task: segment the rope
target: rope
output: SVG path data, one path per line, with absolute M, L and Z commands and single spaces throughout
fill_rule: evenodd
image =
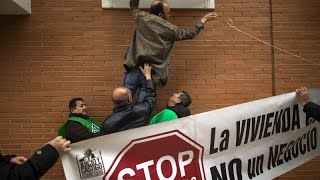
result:
M 287 51 L 275 46 L 268 43 L 254 36 L 239 29 L 234 25 L 233 26 L 233 22 L 230 18 L 228 21 L 229 22 L 227 22 L 230 27 L 240 32 L 257 40 L 258 41 L 263 42 L 261 43 L 267 44 L 267 45 L 279 50 L 286 53 L 299 58 L 301 59 L 309 62 L 316 65 L 320 65 L 320 64 L 317 63 L 302 57 Z

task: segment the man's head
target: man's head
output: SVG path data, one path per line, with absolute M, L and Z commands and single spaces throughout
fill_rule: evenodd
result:
M 182 91 L 178 93 L 175 93 L 171 96 L 167 102 L 167 106 L 171 106 L 182 105 L 185 107 L 188 107 L 191 103 L 192 101 L 190 96 L 186 91 Z
M 112 98 L 113 102 L 116 106 L 118 106 L 123 103 L 129 102 L 132 103 L 132 98 L 131 93 L 129 89 L 124 87 L 119 87 L 115 89 L 114 90 L 112 94 Z
M 81 98 L 78 97 L 71 99 L 69 103 L 69 108 L 71 113 L 86 115 L 87 115 L 86 105 L 84 100 Z
M 164 20 L 168 20 L 170 16 L 170 7 L 167 1 L 163 0 L 155 0 L 151 5 L 150 9 L 150 13 L 160 17 L 164 19 Z

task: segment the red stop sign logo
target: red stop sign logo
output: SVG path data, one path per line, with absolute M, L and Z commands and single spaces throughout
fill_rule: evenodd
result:
M 118 155 L 103 178 L 105 180 L 120 180 L 124 179 L 131 180 L 140 180 L 144 179 L 149 180 L 174 180 L 178 179 L 189 180 L 194 180 L 205 179 L 203 167 L 203 147 L 185 135 L 178 131 L 172 131 L 165 133 L 156 135 L 131 141 Z

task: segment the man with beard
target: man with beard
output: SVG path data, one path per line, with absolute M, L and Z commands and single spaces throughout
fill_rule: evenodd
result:
M 101 125 L 100 123 L 89 118 L 88 114 L 87 113 L 85 101 L 81 98 L 77 97 L 75 98 L 74 98 L 69 102 L 69 106 L 70 112 L 68 121 L 64 123 L 58 132 L 58 135 L 62 136 L 67 139 L 71 141 L 71 143 L 79 142 L 80 141 L 91 138 L 97 137 L 103 135 L 103 133 L 101 129 Z

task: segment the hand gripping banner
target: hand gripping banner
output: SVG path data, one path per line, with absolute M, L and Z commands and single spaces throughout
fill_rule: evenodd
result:
M 127 179 L 140 180 L 174 180 L 181 179 L 185 180 L 266 179 L 271 179 L 279 176 L 297 167 L 319 155 L 320 123 L 309 117 L 304 113 L 301 105 L 297 103 L 296 92 L 281 95 L 203 113 L 163 123 L 113 134 L 91 139 L 70 145 L 72 149 L 70 153 L 62 157 L 62 161 L 65 175 L 68 180 L 94 179 L 117 180 Z M 320 104 L 320 89 L 310 89 L 310 99 L 314 102 Z

